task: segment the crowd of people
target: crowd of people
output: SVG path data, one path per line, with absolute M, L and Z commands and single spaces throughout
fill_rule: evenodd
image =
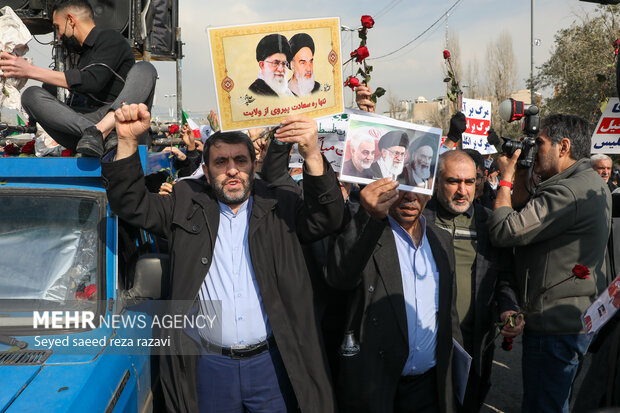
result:
M 617 190 L 610 157 L 590 154 L 591 131 L 587 122 L 573 115 L 554 114 L 544 119 L 536 143 L 537 152 L 533 169 L 517 168 L 518 150 L 512 157 L 502 154 L 492 161 L 472 150 L 448 149 L 440 156 L 434 177 L 428 170 L 436 148 L 422 138 L 413 147 L 399 132 L 387 133 L 376 144 L 371 131 L 363 130 L 351 140 L 351 159 L 343 165 L 344 174 L 375 179 L 365 187 L 342 183 L 319 149 L 317 122 L 304 116 L 290 116 L 276 129 L 213 133 L 197 141 L 187 125 L 180 131 L 187 150 L 171 149 L 179 179 L 167 183 L 167 174 L 143 175 L 136 147 L 148 130 L 156 74 L 150 63 L 134 63 L 129 46 L 116 32 L 96 28 L 92 9 L 86 0 L 67 0 L 54 6 L 53 23 L 66 48 L 77 53 L 76 66 L 62 73 L 39 68 L 14 55 L 0 53 L 0 66 L 5 76 L 26 77 L 47 83 L 24 91 L 21 104 L 59 143 L 83 155 L 100 157 L 111 209 L 128 224 L 160 236 L 172 258 L 167 298 L 184 304 L 183 313 L 211 311 L 219 302 L 222 331 L 200 330 L 195 336 L 179 330 L 170 332 L 175 350 L 160 360 L 161 401 L 154 409 L 175 412 L 474 412 L 480 411 L 492 385 L 491 370 L 498 333 L 508 346 L 517 335 L 523 335 L 523 403 L 519 410 L 526 412 L 568 412 L 573 382 L 587 348 L 598 349 L 588 375 L 599 379 L 597 387 L 579 391 L 576 408 L 585 412 L 619 404 L 618 373 L 596 376 L 602 365 L 616 372 L 618 361 L 618 315 L 594 338 L 584 332 L 581 315 L 617 274 L 614 260 L 612 191 Z M 256 52 L 263 82 L 288 63 L 312 65 L 313 39 L 302 36 L 284 40 L 276 35 L 262 39 Z M 370 87 L 361 84 L 356 91 L 358 108 L 374 112 Z M 298 78 L 282 84 L 296 93 L 311 93 L 315 86 Z M 68 104 L 57 101 L 49 86 L 69 88 L 74 96 Z M 293 143 L 304 160 L 302 169 L 287 169 Z M 434 195 L 398 190 L 400 184 L 429 188 L 434 178 Z M 462 379 L 463 348 L 472 360 Z M 457 143 L 463 130 L 450 129 L 449 140 Z M 463 123 L 462 115 L 455 115 L 455 125 Z

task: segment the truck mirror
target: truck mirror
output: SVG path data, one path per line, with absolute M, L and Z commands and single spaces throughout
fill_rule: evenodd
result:
M 133 286 L 128 292 L 131 297 L 140 298 L 144 298 L 161 299 L 166 292 L 169 282 L 169 257 L 165 254 L 145 254 L 139 258 L 136 264 Z

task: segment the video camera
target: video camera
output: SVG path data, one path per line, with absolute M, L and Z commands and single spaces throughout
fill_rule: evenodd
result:
M 529 168 L 533 165 L 536 153 L 535 136 L 539 133 L 540 123 L 539 108 L 534 105 L 527 105 L 520 101 L 519 102 L 511 98 L 506 100 L 499 105 L 499 114 L 501 118 L 509 123 L 523 118 L 522 125 L 522 129 L 526 135 L 524 139 L 520 141 L 503 138 L 505 142 L 502 146 L 502 152 L 511 158 L 517 149 L 521 149 L 521 153 L 518 160 L 517 166 L 521 168 Z

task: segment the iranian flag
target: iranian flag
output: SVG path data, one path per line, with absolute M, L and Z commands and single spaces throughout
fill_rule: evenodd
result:
M 200 139 L 201 135 L 200 134 L 200 129 L 196 122 L 191 119 L 184 110 L 183 112 L 182 110 L 182 124 L 186 124 L 187 123 L 189 125 L 193 132 L 194 138 Z

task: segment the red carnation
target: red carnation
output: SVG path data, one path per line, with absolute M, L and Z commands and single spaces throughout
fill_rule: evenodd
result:
M 572 272 L 575 277 L 581 279 L 591 279 L 588 276 L 590 273 L 587 267 L 582 265 L 577 264 L 573 267 Z
M 363 15 L 361 18 L 361 23 L 364 28 L 369 29 L 373 27 L 375 22 L 374 23 L 374 19 L 369 15 Z
M 350 76 L 345 82 L 344 85 L 350 87 L 352 90 L 360 84 L 358 79 L 355 77 Z
M 18 146 L 12 143 L 10 143 L 4 147 L 4 152 L 9 155 L 18 155 L 20 152 L 20 150 Z
M 69 149 L 65 149 L 61 152 L 61 156 L 64 157 L 71 157 L 73 156 L 73 152 Z
M 353 58 L 355 58 L 356 62 L 361 62 L 369 56 L 369 54 L 368 50 L 366 46 L 361 46 L 349 54 Z
M 24 154 L 33 154 L 34 152 L 34 148 L 35 142 L 36 141 L 32 140 L 28 142 L 21 148 L 21 153 Z
M 171 134 L 175 134 L 179 132 L 179 126 L 177 124 L 173 124 L 169 126 L 168 131 Z
M 444 59 L 449 59 L 451 56 L 449 51 L 444 49 L 443 54 Z

